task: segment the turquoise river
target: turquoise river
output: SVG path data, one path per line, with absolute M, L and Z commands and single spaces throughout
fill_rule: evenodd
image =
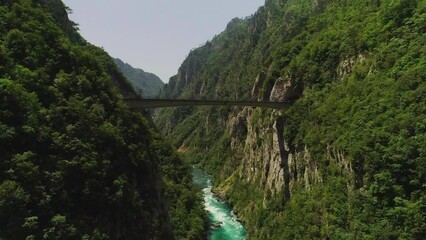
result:
M 229 206 L 225 203 L 221 201 L 213 194 L 212 189 L 212 185 L 211 178 L 204 172 L 200 169 L 194 168 L 193 171 L 193 179 L 194 183 L 202 189 L 204 200 L 205 209 L 208 211 L 210 223 L 212 224 L 209 234 L 209 239 L 214 240 L 242 240 L 246 239 L 246 233 L 243 225 L 239 222 Z

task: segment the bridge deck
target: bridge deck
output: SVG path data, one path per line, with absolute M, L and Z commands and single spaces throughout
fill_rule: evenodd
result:
M 168 107 L 185 106 L 197 106 L 201 105 L 220 106 L 244 106 L 257 107 L 279 109 L 283 109 L 289 107 L 293 102 L 268 102 L 246 101 L 230 101 L 208 100 L 181 100 L 159 99 L 126 99 L 125 101 L 130 108 L 133 109 L 158 108 Z

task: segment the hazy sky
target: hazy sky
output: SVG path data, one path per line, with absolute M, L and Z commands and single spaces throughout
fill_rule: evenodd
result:
M 79 24 L 80 32 L 84 38 L 95 45 L 102 47 L 112 56 L 119 58 L 135 67 L 157 74 L 166 83 L 170 77 L 176 74 L 179 67 L 190 50 L 204 43 L 215 35 L 223 31 L 230 20 L 235 17 L 245 17 L 251 15 L 263 4 L 265 0 L 120 0 L 63 0 L 65 4 L 72 9 L 71 19 Z

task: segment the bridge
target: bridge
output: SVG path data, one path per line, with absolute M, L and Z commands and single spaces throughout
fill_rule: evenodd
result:
M 284 109 L 288 107 L 294 103 L 292 101 L 282 102 L 274 102 L 242 101 L 232 101 L 210 100 L 191 100 L 169 99 L 125 99 L 126 104 L 132 109 L 136 110 L 150 108 L 178 107 L 179 106 L 198 106 L 202 105 L 207 106 L 243 106 L 256 107 L 278 109 Z

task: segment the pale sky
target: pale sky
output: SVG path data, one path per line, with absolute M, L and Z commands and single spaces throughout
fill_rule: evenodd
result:
M 191 49 L 198 47 L 224 30 L 228 22 L 235 17 L 241 18 L 252 15 L 259 7 L 263 5 L 265 0 L 120 0 L 62 0 L 74 12 L 69 17 L 79 25 L 80 33 L 87 40 L 93 44 L 103 48 L 113 57 L 117 57 L 133 66 L 158 75 L 163 81 L 168 82 L 169 78 L 177 73 L 179 67 Z

